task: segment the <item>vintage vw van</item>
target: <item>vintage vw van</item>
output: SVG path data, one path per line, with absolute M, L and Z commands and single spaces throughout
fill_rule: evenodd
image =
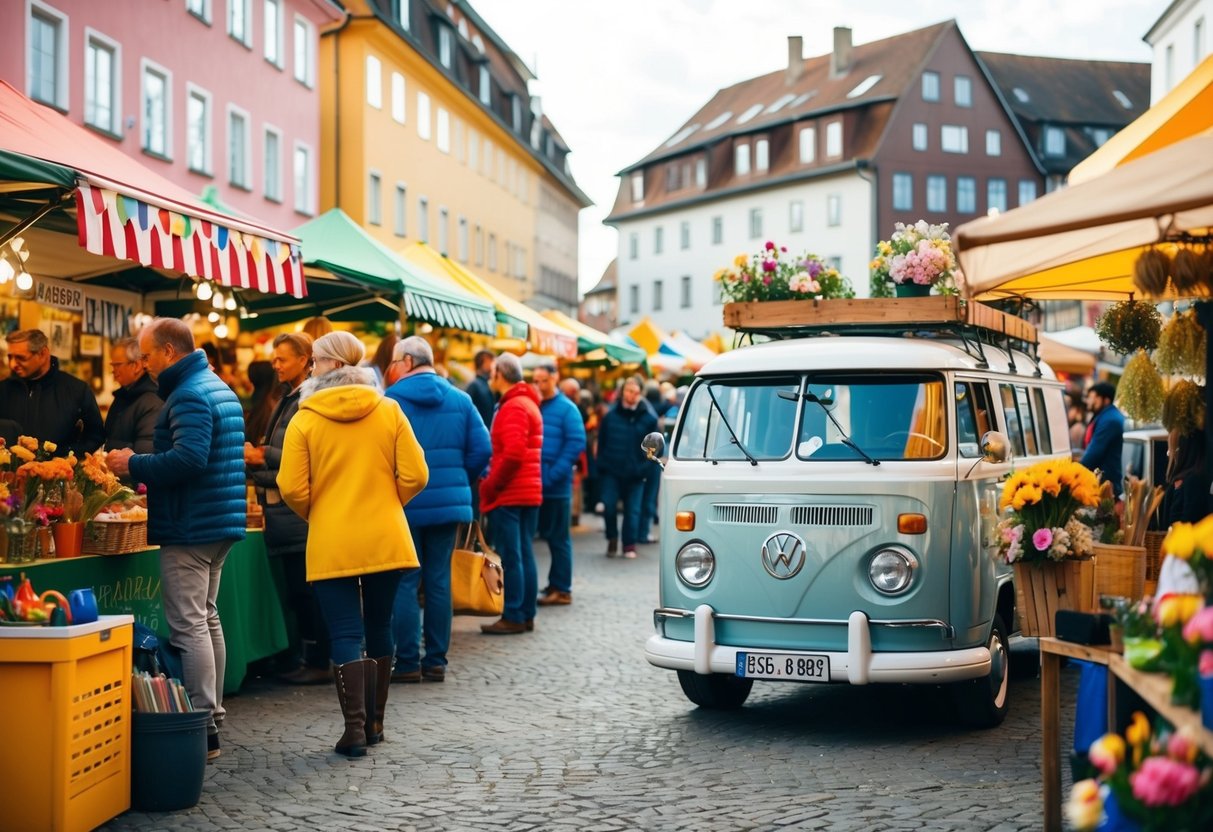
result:
M 721 355 L 703 367 L 686 398 L 669 448 L 662 478 L 660 600 L 645 653 L 650 664 L 676 671 L 687 698 L 703 707 L 730 708 L 743 704 L 755 680 L 849 683 L 948 684 L 963 722 L 983 727 L 1000 724 L 1008 707 L 1008 637 L 1016 620 L 1011 568 L 996 561 L 995 529 L 1001 483 L 1013 468 L 1070 453 L 1061 384 L 1047 366 L 1014 349 L 999 349 L 945 332 L 932 335 L 819 335 L 747 346 Z

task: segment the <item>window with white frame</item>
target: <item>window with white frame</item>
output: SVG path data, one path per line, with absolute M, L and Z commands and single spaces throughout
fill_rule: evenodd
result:
M 312 149 L 306 145 L 296 142 L 293 149 L 293 166 L 294 210 L 299 213 L 307 215 L 314 213 L 314 177 L 312 165 Z
M 654 230 L 654 254 L 661 254 L 663 251 L 663 227 L 657 226 Z
M 521 100 L 519 94 L 511 94 L 510 98 L 511 106 L 511 121 L 514 132 L 520 132 L 522 128 L 521 105 Z
M 892 198 L 892 208 L 897 211 L 913 211 L 913 175 L 908 173 L 894 173 L 892 180 L 893 191 Z
M 466 218 L 461 216 L 458 220 L 458 257 L 460 261 L 467 263 L 469 259 L 469 240 L 468 223 Z
M 247 190 L 251 188 L 250 119 L 248 113 L 229 104 L 228 109 L 228 170 L 229 182 L 232 186 Z
M 263 19 L 265 59 L 270 63 L 280 68 L 284 66 L 283 43 L 284 18 L 282 0 L 264 0 L 264 15 Z
M 494 151 L 494 146 L 490 139 L 486 137 L 483 141 L 483 151 L 481 163 L 481 172 L 486 177 L 491 176 L 492 170 L 492 159 Z
M 629 259 L 635 260 L 638 259 L 639 253 L 639 235 L 636 231 L 629 234 Z
M 378 172 L 372 171 L 368 173 L 367 208 L 367 220 L 369 224 L 378 226 L 382 224 L 382 217 L 381 210 L 382 206 L 381 177 Z
M 478 95 L 480 102 L 486 106 L 491 106 L 491 76 L 489 67 L 487 62 L 483 62 L 479 64 L 478 77 Z
M 211 22 L 211 0 L 186 0 L 186 8 L 188 12 L 202 21 L 208 24 Z
M 976 209 L 976 179 L 971 176 L 958 176 L 956 182 L 956 210 L 961 213 L 974 213 Z
M 389 11 L 391 18 L 405 31 L 410 31 L 410 4 L 409 0 L 389 0 Z
M 644 176 L 642 171 L 632 174 L 630 179 L 631 185 L 631 201 L 636 204 L 644 201 Z
M 448 69 L 452 67 L 453 61 L 454 45 L 453 30 L 444 24 L 438 24 L 438 43 L 439 61 L 442 66 Z
M 707 187 L 707 159 L 700 157 L 695 161 L 695 187 L 701 190 Z
M 365 62 L 366 100 L 368 105 L 376 109 L 382 109 L 382 67 L 381 62 L 376 56 L 368 55 Z
M 659 279 L 653 281 L 652 311 L 661 311 L 663 308 L 663 298 L 664 290 L 663 281 Z
M 247 47 L 251 47 L 252 11 L 252 0 L 228 0 L 228 8 L 227 29 L 230 36 Z
M 120 69 L 121 65 L 120 48 L 117 43 L 95 31 L 86 28 L 85 65 L 85 108 L 84 119 L 86 124 L 115 135 L 121 134 L 121 88 Z
M 748 175 L 750 171 L 750 146 L 748 142 L 742 142 L 735 145 L 735 174 L 739 176 Z
M 498 248 L 495 233 L 488 233 L 487 254 L 488 267 L 491 272 L 497 271 L 498 259 Z
M 212 113 L 212 97 L 210 93 L 195 87 L 191 84 L 187 84 L 187 133 L 186 138 L 187 166 L 190 171 L 208 175 L 212 175 L 212 145 L 211 138 L 213 130 Z
M 927 177 L 927 212 L 947 212 L 947 180 L 945 176 L 939 175 L 932 175 Z
M 1164 58 L 1164 85 L 1167 90 L 1173 89 L 1175 78 L 1174 44 L 1169 44 L 1165 47 Z
M 418 135 L 420 139 L 428 141 L 431 137 L 430 97 L 424 92 L 419 91 L 417 97 L 417 117 Z
M 956 106 L 968 108 L 972 106 L 972 83 L 969 77 L 961 75 L 954 76 L 954 102 Z
M 692 307 L 692 277 L 688 275 L 680 277 L 680 307 L 685 309 Z
M 1007 184 L 1005 179 L 999 178 L 990 178 L 987 184 L 987 208 L 988 212 L 1005 212 L 1007 209 Z
M 629 288 L 629 310 L 631 314 L 639 314 L 640 310 L 640 285 L 631 285 Z
M 723 217 L 718 215 L 712 218 L 712 244 L 718 245 L 723 243 Z
M 428 209 L 429 205 L 427 197 L 420 197 L 418 204 L 418 237 L 421 242 L 425 243 L 429 243 L 429 234 Z
M 293 47 L 294 63 L 293 72 L 295 80 L 309 87 L 314 86 L 315 76 L 315 47 L 314 43 L 315 33 L 313 25 L 309 21 L 297 15 L 294 20 L 293 33 Z
M 912 148 L 916 151 L 925 151 L 928 149 L 929 133 L 927 124 L 923 123 L 914 123 L 912 127 Z
M 144 59 L 142 67 L 142 149 L 150 153 L 168 158 L 171 147 L 171 121 L 170 74 L 162 68 Z
M 680 222 L 680 250 L 688 250 L 691 246 L 691 233 L 690 222 L 685 220 Z
M 68 20 L 66 16 L 50 6 L 36 0 L 29 2 L 28 39 L 27 49 L 28 59 L 28 92 L 32 99 L 64 110 L 68 109 L 69 98 L 68 75 L 69 71 L 68 46 Z
M 266 125 L 264 133 L 263 164 L 264 194 L 266 198 L 275 202 L 281 202 L 283 197 L 282 190 L 282 141 L 281 132 L 275 128 Z
M 999 130 L 995 129 L 988 129 L 985 134 L 986 140 L 986 156 L 1001 156 L 1001 134 Z
M 836 158 L 841 156 L 843 152 L 843 126 L 841 120 L 837 120 L 829 123 L 826 127 L 826 158 Z
M 404 76 L 394 71 L 391 76 L 390 90 L 391 100 L 391 114 L 393 119 L 400 124 L 406 124 L 406 88 Z
M 1037 197 L 1037 183 L 1033 180 L 1019 180 L 1018 185 L 1018 205 L 1022 206 L 1034 201 Z
M 396 236 L 405 237 L 407 232 L 407 187 L 402 183 L 397 182 L 395 187 L 394 210 L 394 232 Z
M 1193 25 L 1193 66 L 1198 65 L 1204 56 L 1205 52 L 1204 35 L 1205 21 L 1203 17 L 1197 19 Z
M 451 145 L 450 140 L 450 119 L 449 112 L 443 107 L 436 108 L 436 146 L 441 152 L 449 154 Z
M 463 127 L 463 122 L 456 117 L 452 119 L 454 128 L 453 145 L 458 160 L 462 165 L 465 161 L 465 151 Z
M 469 126 L 467 133 L 467 162 L 470 169 L 476 172 L 479 168 L 479 149 L 480 139 L 478 134 L 474 129 Z
M 816 131 L 814 126 L 806 126 L 801 128 L 798 135 L 799 151 L 799 159 L 800 163 L 805 164 L 814 162 L 816 157 Z
M 827 197 L 827 207 L 826 214 L 827 226 L 836 227 L 841 225 L 842 221 L 842 198 L 840 194 L 829 194 Z
M 921 85 L 922 99 L 925 101 L 939 101 L 940 97 L 940 77 L 938 73 L 933 71 L 925 71 L 922 75 Z
M 751 239 L 760 238 L 763 234 L 763 217 L 761 208 L 752 208 L 749 212 L 749 230 Z
M 789 232 L 792 233 L 802 232 L 804 227 L 804 206 L 802 200 L 791 200 L 789 203 Z
M 1064 156 L 1066 152 L 1066 147 L 1065 134 L 1063 128 L 1052 126 L 1046 126 L 1044 133 L 1044 149 L 1045 155 L 1057 157 Z
M 950 125 L 941 125 L 941 151 L 948 153 L 966 154 L 968 150 L 968 131 L 966 126 Z
M 769 140 L 765 138 L 760 138 L 755 141 L 754 146 L 754 156 L 755 170 L 759 172 L 766 172 L 769 168 Z
M 478 267 L 483 266 L 483 254 L 484 246 L 483 231 L 480 224 L 476 224 L 474 230 L 473 236 L 474 258 L 474 265 Z

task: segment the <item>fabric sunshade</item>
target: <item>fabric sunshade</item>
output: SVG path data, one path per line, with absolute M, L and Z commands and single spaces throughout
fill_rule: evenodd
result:
M 1069 373 L 1075 375 L 1087 375 L 1094 371 L 1096 363 L 1095 355 L 1064 344 L 1050 337 L 1050 333 L 1041 332 L 1040 336 L 1039 351 L 1039 357 L 1049 365 L 1054 371 Z
M 103 139 L 50 108 L 31 101 L 6 82 L 0 81 L 0 151 L 6 154 L 0 165 L 9 182 L 27 182 L 40 173 L 28 160 L 49 164 L 34 181 L 74 189 L 78 244 L 95 255 L 128 260 L 156 268 L 207 278 L 226 286 L 301 297 L 307 294 L 298 239 L 251 220 L 237 219 L 215 211 L 185 189 L 154 172 Z M 63 169 L 75 172 L 74 183 L 63 182 Z
M 579 352 L 585 356 L 600 350 L 609 358 L 620 363 L 643 364 L 647 357 L 642 349 L 623 342 L 611 336 L 572 318 L 557 310 L 548 310 L 541 313 L 547 318 L 577 335 Z

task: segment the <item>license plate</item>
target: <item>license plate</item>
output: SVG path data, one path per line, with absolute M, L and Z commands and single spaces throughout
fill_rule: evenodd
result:
M 825 655 L 741 652 L 736 655 L 736 666 L 735 675 L 742 678 L 765 679 L 778 679 L 800 681 L 830 681 L 829 657 Z

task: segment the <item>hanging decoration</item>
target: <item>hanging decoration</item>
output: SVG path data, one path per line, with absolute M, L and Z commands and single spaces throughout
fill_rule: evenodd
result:
M 1159 369 L 1163 373 L 1174 375 L 1191 375 L 1204 377 L 1206 373 L 1205 361 L 1206 335 L 1204 328 L 1200 325 L 1193 307 L 1172 316 L 1161 331 L 1154 357 Z
M 1188 379 L 1181 379 L 1175 383 L 1167 393 L 1162 410 L 1162 424 L 1169 430 L 1176 430 L 1181 434 L 1187 434 L 1204 429 L 1205 417 L 1204 391 L 1203 387 Z
M 1145 349 L 1138 349 L 1125 367 L 1122 377 L 1116 389 L 1116 403 L 1126 416 L 1142 422 L 1156 422 L 1161 415 L 1165 396 L 1165 388 L 1158 370 Z
M 1097 320 L 1095 329 L 1099 338 L 1115 352 L 1125 356 L 1140 350 L 1152 351 L 1157 347 L 1161 328 L 1161 316 L 1152 302 L 1128 300 L 1112 304 Z

